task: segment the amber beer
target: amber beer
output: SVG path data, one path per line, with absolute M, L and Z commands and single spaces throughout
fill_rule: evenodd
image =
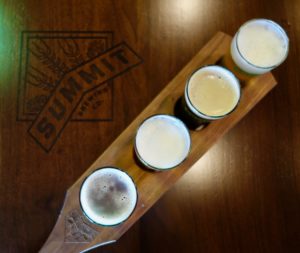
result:
M 137 191 L 134 182 L 128 174 L 116 168 L 110 167 L 105 167 L 97 170 L 87 177 L 82 184 L 80 191 L 80 205 L 83 212 L 89 220 L 98 225 L 109 226 L 117 225 L 126 220 L 134 210 L 137 202 Z
M 177 102 L 175 106 L 175 115 L 184 121 L 189 128 L 195 130 L 199 130 L 206 126 L 210 122 L 224 117 L 232 112 L 236 107 L 239 101 L 241 95 L 241 91 L 239 82 L 235 76 L 231 72 L 224 68 L 219 66 L 214 65 L 203 67 L 195 71 L 188 80 L 185 89 L 184 95 Z
M 270 20 L 264 19 L 255 19 L 247 22 L 241 26 L 239 30 L 235 35 L 232 41 L 230 51 L 222 60 L 222 65 L 232 71 L 239 79 L 244 81 L 249 79 L 254 76 L 262 74 L 270 71 L 281 64 L 286 58 L 288 54 L 289 42 L 288 36 L 283 29 L 276 23 Z

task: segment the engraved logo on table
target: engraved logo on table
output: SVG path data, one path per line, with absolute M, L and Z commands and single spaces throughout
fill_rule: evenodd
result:
M 112 80 L 123 73 L 140 64 L 142 60 L 127 44 L 123 43 L 113 46 L 113 32 L 23 32 L 22 35 L 19 84 L 17 121 L 33 121 L 28 132 L 41 147 L 47 152 L 51 150 L 64 128 L 69 121 L 113 121 L 113 85 Z
M 55 89 L 62 77 L 72 69 L 77 67 L 92 58 L 102 53 L 113 46 L 113 32 L 28 32 L 26 31 L 22 33 L 22 39 L 19 91 L 18 112 L 17 119 L 20 121 L 33 121 L 41 110 Z M 112 81 L 107 85 L 103 86 L 89 92 L 85 95 L 72 116 L 71 121 L 108 121 L 113 119 L 113 85 Z
M 64 241 L 70 243 L 75 243 L 73 242 L 82 243 L 87 243 L 93 241 L 95 238 L 99 233 L 99 232 L 92 228 L 89 223 L 79 210 L 73 209 L 75 210 L 70 211 L 65 217 L 65 237 Z

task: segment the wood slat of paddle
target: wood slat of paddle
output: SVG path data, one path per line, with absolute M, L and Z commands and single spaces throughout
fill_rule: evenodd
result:
M 164 113 L 172 114 L 175 102 L 183 93 L 185 83 L 188 77 L 195 69 L 205 65 L 216 63 L 229 49 L 231 37 L 219 31 L 198 53 L 176 76 L 128 127 L 86 171 L 74 184 L 67 192 L 64 205 L 55 227 L 40 252 L 80 252 L 102 244 L 116 241 L 193 165 L 212 145 L 238 122 L 276 85 L 276 81 L 270 72 L 252 79 L 244 85 L 241 100 L 237 109 L 226 118 L 211 123 L 208 127 L 201 131 L 197 132 L 191 131 L 192 147 L 189 156 L 184 163 L 172 170 L 164 172 L 153 172 L 143 169 L 135 162 L 133 148 L 133 140 L 137 128 L 142 121 L 147 117 L 153 114 Z M 119 167 L 127 172 L 134 180 L 136 184 L 138 192 L 138 202 L 135 210 L 129 219 L 120 225 L 113 227 L 106 227 L 98 226 L 90 222 L 86 219 L 81 211 L 79 203 L 79 189 L 84 178 L 94 170 L 100 167 L 109 165 Z

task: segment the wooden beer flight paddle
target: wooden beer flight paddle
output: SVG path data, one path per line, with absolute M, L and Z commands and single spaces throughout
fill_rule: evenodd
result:
M 277 83 L 271 72 L 251 79 L 243 87 L 240 103 L 235 111 L 228 116 L 222 119 L 211 123 L 203 130 L 197 132 L 191 131 L 192 146 L 189 156 L 181 165 L 174 169 L 163 172 L 152 172 L 144 169 L 134 160 L 133 142 L 137 128 L 142 121 L 151 115 L 160 113 L 167 114 L 173 114 L 174 105 L 178 98 L 183 95 L 185 84 L 187 79 L 195 69 L 205 65 L 215 64 L 228 52 L 231 40 L 230 36 L 219 31 L 195 56 L 170 82 L 159 94 L 105 151 L 67 191 L 64 204 L 55 226 L 48 239 L 40 251 L 49 253 L 62 252 L 66 253 L 83 252 L 95 247 L 117 241 L 179 178 L 199 160 L 212 145 L 246 115 Z M 96 225 L 90 222 L 84 215 L 81 210 L 79 202 L 79 192 L 82 181 L 93 171 L 98 168 L 104 166 L 113 166 L 121 168 L 129 174 L 133 179 L 136 185 L 138 192 L 138 202 L 135 210 L 128 220 L 119 225 L 111 227 L 105 227 Z

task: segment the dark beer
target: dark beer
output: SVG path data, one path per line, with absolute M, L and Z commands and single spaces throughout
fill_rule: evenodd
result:
M 80 205 L 85 215 L 93 222 L 100 225 L 116 225 L 126 220 L 134 210 L 137 200 L 137 193 L 135 185 L 131 178 L 124 172 L 118 169 L 109 167 L 107 168 L 102 168 L 97 170 L 85 179 L 81 187 L 80 194 Z

